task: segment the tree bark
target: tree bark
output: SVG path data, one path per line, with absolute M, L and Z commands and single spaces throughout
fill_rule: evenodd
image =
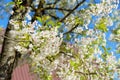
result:
M 15 39 L 15 35 L 17 35 L 10 32 L 14 30 L 15 30 L 15 26 L 13 24 L 12 26 L 10 22 L 8 22 L 7 29 L 6 29 L 4 38 L 2 50 L 0 56 L 0 80 L 10 80 L 11 78 L 12 71 L 14 66 L 14 64 L 16 61 L 17 59 L 15 58 L 19 56 L 19 54 L 15 51 L 14 47 L 17 42 L 16 42 L 12 39 Z M 17 5 L 14 6 L 13 9 L 14 12 L 13 15 L 10 16 L 9 21 L 11 20 L 20 21 L 20 22 L 24 20 L 25 14 L 26 14 L 28 9 L 27 8 L 31 5 L 32 1 L 32 0 L 28 0 L 29 2 L 29 3 L 30 4 L 26 6 L 26 4 L 27 4 L 28 4 L 28 3 L 27 3 L 25 4 L 20 4 L 19 6 Z M 22 6 L 25 8 L 23 9 L 21 9 L 20 6 Z

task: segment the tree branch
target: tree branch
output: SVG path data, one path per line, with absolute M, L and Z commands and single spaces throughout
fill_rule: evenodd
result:
M 51 14 L 47 14 L 56 20 L 60 18 Z
M 35 10 L 35 14 L 34 14 L 32 19 L 31 22 L 34 22 L 36 20 L 36 16 L 40 16 L 44 15 L 44 10 L 43 5 L 44 3 L 42 2 L 45 2 L 40 0 L 38 6 L 37 10 L 36 8 Z
M 84 0 L 78 4 L 66 15 L 59 21 L 62 22 L 72 13 L 82 4 L 86 1 Z
M 67 34 L 71 32 L 78 27 L 79 24 L 76 24 L 75 27 L 71 28 L 68 32 L 63 33 L 63 35 Z
M 60 0 L 55 0 L 55 2 L 51 3 L 47 3 L 47 5 L 51 5 L 54 4 L 54 5 L 58 3 Z
M 56 10 L 68 11 L 73 11 L 71 9 L 67 9 L 59 8 L 47 7 L 43 9 L 46 10 L 51 10 L 49 9 L 53 10 L 51 9 Z
M 95 75 L 98 74 L 94 72 L 92 73 L 86 73 L 78 71 L 75 71 L 75 73 L 77 73 L 85 75 Z
M 58 52 L 62 54 L 63 54 L 72 58 L 74 58 L 74 56 L 68 54 L 62 51 Z

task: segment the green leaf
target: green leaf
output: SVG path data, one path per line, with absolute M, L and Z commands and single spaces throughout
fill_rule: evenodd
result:
M 36 17 L 38 21 L 42 23 L 42 21 L 41 17 Z
M 23 1 L 22 0 L 18 0 L 17 2 L 17 6 L 18 5 L 22 4 Z
M 79 63 L 72 60 L 70 60 L 70 64 L 76 71 L 78 69 L 80 65 L 79 64 Z
M 113 30 L 113 33 L 117 35 L 120 34 L 120 28 L 115 28 L 117 29 Z
M 117 34 L 120 34 L 120 29 L 118 29 L 117 32 Z
M 104 32 L 107 32 L 107 28 L 105 24 L 104 23 L 100 23 L 102 24 L 99 24 L 95 27 L 98 27 L 96 28 Z
M 83 74 L 83 77 L 81 74 L 80 79 L 81 80 L 86 80 L 86 78 Z
M 106 22 L 107 22 L 106 18 L 102 18 L 102 20 L 101 18 L 98 24 L 96 24 L 96 28 L 99 30 L 104 31 L 102 32 L 107 32 L 107 27 Z
M 57 26 L 61 26 L 62 23 L 61 22 L 57 22 Z
M 47 75 L 47 80 L 52 80 L 52 76 L 50 74 L 48 77 Z
M 70 61 L 70 65 L 73 66 L 75 65 L 75 62 L 71 60 Z
M 67 34 L 66 36 L 66 40 L 68 40 L 68 42 L 71 38 L 70 34 Z
M 75 23 L 76 24 L 78 24 L 82 26 L 84 23 L 84 22 L 81 18 L 77 17 L 76 16 Z
M 109 50 L 104 46 L 101 47 L 103 48 L 106 55 L 110 52 L 107 51 Z
M 85 31 L 82 31 L 81 35 L 86 36 L 87 30 L 83 30 Z
M 111 50 L 110 46 L 108 49 L 107 47 L 107 50 Z
M 49 20 L 46 24 L 48 25 L 55 26 L 55 22 L 51 20 Z
M 7 3 L 6 7 L 8 7 L 15 4 L 15 2 L 11 2 Z
M 98 44 L 99 42 L 99 40 L 96 40 L 91 43 L 95 44 Z
M 89 48 L 89 52 L 92 53 L 94 52 L 94 49 L 93 48 Z
M 106 57 L 108 56 L 104 53 L 101 55 L 102 59 L 106 61 Z
M 105 50 L 103 51 L 107 51 L 107 50 L 103 45 L 102 48 Z
M 45 21 L 50 19 L 50 16 L 42 16 L 42 17 L 44 20 Z

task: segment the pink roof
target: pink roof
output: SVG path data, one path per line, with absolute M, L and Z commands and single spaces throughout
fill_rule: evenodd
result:
M 24 64 L 21 66 L 19 66 L 14 69 L 12 75 L 12 79 L 10 80 L 36 80 L 35 77 L 35 75 L 34 75 L 29 72 L 30 70 L 29 69 L 29 65 L 28 64 Z
M 12 75 L 12 79 L 10 80 L 41 80 L 34 74 L 32 74 L 28 71 L 31 71 L 29 69 L 29 65 L 28 64 L 24 64 L 21 66 L 19 66 L 14 69 Z M 59 76 L 58 78 L 56 71 L 54 71 L 56 70 L 52 71 L 52 80 L 62 80 Z

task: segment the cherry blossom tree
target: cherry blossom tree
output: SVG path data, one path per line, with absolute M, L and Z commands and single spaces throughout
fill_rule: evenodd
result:
M 83 0 L 14 0 L 7 5 L 13 7 L 6 32 L 4 37 L 4 41 L 3 45 L 1 58 L 3 62 L 0 62 L 4 65 L 7 61 L 8 66 L 13 68 L 18 61 L 18 56 L 20 60 L 27 60 L 31 68 L 31 72 L 36 74 L 40 80 L 114 80 L 114 74 L 116 73 L 120 76 L 120 70 L 119 68 L 120 60 L 117 60 L 114 55 L 114 52 L 109 50 L 106 46 L 107 43 L 106 34 L 109 30 L 109 27 L 113 26 L 114 23 L 117 22 L 117 26 L 112 32 L 110 39 L 120 42 L 119 18 L 115 16 L 120 14 L 117 8 L 120 0 L 101 0 L 98 4 L 93 0 L 87 0 L 89 1 Z M 13 69 L 6 68 L 7 73 L 12 72 Z M 119 44 L 118 46 L 118 52 L 120 51 Z M 91 28 L 90 24 L 94 24 Z M 8 80 L 9 76 L 5 79 Z M 11 59 L 8 61 L 9 57 Z M 5 71 L 2 72 L 5 73 Z

